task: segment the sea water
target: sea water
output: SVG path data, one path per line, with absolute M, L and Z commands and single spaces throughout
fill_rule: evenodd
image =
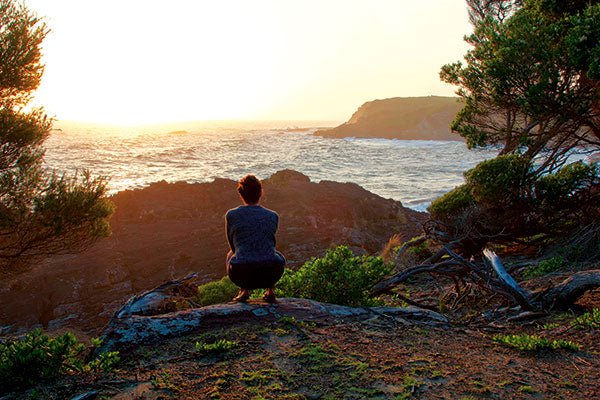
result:
M 209 182 L 218 177 L 236 180 L 248 173 L 254 173 L 260 178 L 265 178 L 282 169 L 292 169 L 309 176 L 312 181 L 330 180 L 341 182 L 353 182 L 383 197 L 401 201 L 405 206 L 418 210 L 424 210 L 432 200 L 464 182 L 463 172 L 473 167 L 482 160 L 493 157 L 497 150 L 468 150 L 464 143 L 456 141 L 394 140 L 371 138 L 352 138 L 336 139 L 313 136 L 314 129 L 286 129 L 288 125 L 281 123 L 264 124 L 260 127 L 249 125 L 220 123 L 188 126 L 184 129 L 173 130 L 166 127 L 120 128 L 64 124 L 46 140 L 46 167 L 73 174 L 76 169 L 90 169 L 94 175 L 108 176 L 110 193 L 126 189 L 141 188 L 157 181 Z

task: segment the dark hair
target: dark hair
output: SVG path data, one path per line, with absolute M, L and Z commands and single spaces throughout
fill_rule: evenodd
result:
M 238 182 L 237 189 L 238 192 L 245 202 L 252 204 L 258 202 L 262 194 L 262 185 L 260 181 L 256 176 L 249 174 L 244 177 Z

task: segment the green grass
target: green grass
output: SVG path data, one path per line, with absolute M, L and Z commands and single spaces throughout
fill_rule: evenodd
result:
M 497 335 L 493 337 L 494 341 L 506 346 L 529 352 L 538 352 L 544 350 L 556 350 L 579 351 L 581 346 L 571 341 L 563 340 L 552 340 L 534 335 L 522 334 L 517 335 Z

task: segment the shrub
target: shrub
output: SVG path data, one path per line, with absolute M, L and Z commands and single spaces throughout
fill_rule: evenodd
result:
M 97 358 L 88 363 L 84 362 L 84 354 L 85 346 L 77 340 L 73 333 L 66 333 L 53 339 L 38 329 L 27 334 L 21 340 L 12 340 L 5 343 L 0 343 L 0 391 L 6 391 L 28 387 L 40 382 L 55 379 L 64 374 L 86 372 L 93 370 L 101 370 L 106 371 L 112 369 L 120 360 L 117 352 L 103 353 Z
M 428 208 L 428 210 L 434 218 L 445 221 L 455 216 L 462 211 L 475 204 L 475 201 L 471 193 L 470 187 L 465 184 L 457 187 L 451 191 L 434 200 Z
M 592 329 L 600 329 L 600 309 L 594 308 L 591 312 L 587 312 L 582 315 L 578 317 L 572 322 L 572 326 L 581 329 L 589 328 Z
M 535 193 L 539 200 L 543 202 L 545 206 L 554 207 L 566 203 L 571 202 L 573 197 L 578 197 L 583 193 L 589 190 L 591 187 L 600 183 L 600 172 L 597 164 L 588 165 L 580 161 L 566 165 L 555 173 L 542 176 L 535 184 Z
M 493 337 L 493 340 L 497 342 L 523 351 L 536 352 L 543 350 L 554 350 L 563 349 L 569 351 L 576 351 L 580 350 L 579 345 L 571 341 L 563 340 L 552 340 L 533 335 L 523 334 L 517 335 L 497 335 Z
M 235 296 L 239 289 L 226 275 L 220 280 L 207 283 L 199 286 L 196 301 L 203 306 L 231 301 L 230 300 Z
M 506 206 L 525 197 L 529 191 L 530 169 L 530 163 L 528 159 L 513 154 L 500 156 L 481 162 L 475 167 L 465 173 L 466 182 L 474 198 L 478 203 L 493 206 Z
M 355 256 L 347 246 L 340 246 L 335 249 L 327 251 L 323 258 L 314 258 L 307 262 L 296 271 L 287 269 L 277 287 L 279 295 L 287 297 L 296 297 L 307 298 L 319 301 L 350 306 L 366 306 L 379 303 L 368 295 L 372 286 L 379 281 L 387 274 L 391 272 L 392 266 L 384 262 L 381 257 L 367 256 Z
M 541 173 L 527 157 L 511 154 L 484 161 L 465 173 L 466 183 L 433 201 L 428 209 L 433 219 L 442 223 L 434 225 L 443 242 L 459 241 L 463 255 L 472 255 L 480 252 L 493 237 L 495 244 L 527 244 L 535 246 L 547 246 L 578 228 L 598 220 L 600 213 L 599 201 L 600 169 L 597 164 L 588 165 L 582 162 L 571 163 L 552 173 Z
M 540 262 L 535 266 L 530 267 L 524 271 L 524 276 L 526 279 L 530 279 L 550 273 L 554 272 L 558 270 L 565 265 L 565 261 L 563 257 L 559 256 L 556 256 L 549 259 L 544 260 Z

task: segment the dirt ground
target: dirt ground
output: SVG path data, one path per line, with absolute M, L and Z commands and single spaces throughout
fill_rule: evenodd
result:
M 525 325 L 506 325 L 500 328 L 478 328 L 454 325 L 446 328 L 401 323 L 382 317 L 366 321 L 324 325 L 283 317 L 277 321 L 265 324 L 249 323 L 228 328 L 219 328 L 149 346 L 140 347 L 127 354 L 122 354 L 123 361 L 117 371 L 94 376 L 69 377 L 52 386 L 43 386 L 7 398 L 70 399 L 79 394 L 90 392 L 86 399 L 417 399 L 589 399 L 600 398 L 600 329 L 576 329 L 570 324 L 576 315 L 563 312 Z M 552 339 L 571 340 L 580 346 L 580 351 L 546 350 L 538 352 L 524 352 L 495 342 L 492 338 L 497 334 L 511 334 L 524 332 Z

